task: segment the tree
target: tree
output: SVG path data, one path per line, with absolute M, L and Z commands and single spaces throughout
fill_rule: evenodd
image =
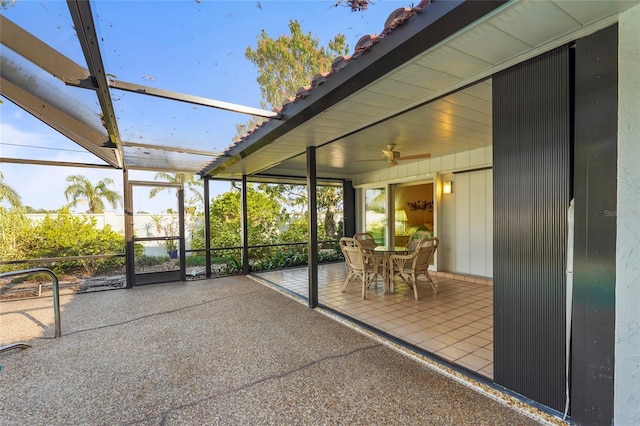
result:
M 275 109 L 281 106 L 287 98 L 294 96 L 298 88 L 308 85 L 316 74 L 330 71 L 333 60 L 338 56 L 348 53 L 345 36 L 341 34 L 336 35 L 329 43 L 327 47 L 319 47 L 319 40 L 308 33 L 303 33 L 300 24 L 294 20 L 289 23 L 290 36 L 283 35 L 273 40 L 263 29 L 257 40 L 257 46 L 255 50 L 248 46 L 244 56 L 258 68 L 258 81 L 263 99 L 261 107 Z M 254 118 L 244 125 L 236 125 L 240 137 L 248 131 L 264 120 Z
M 180 173 L 175 173 L 157 172 L 154 178 L 156 180 L 161 180 L 172 183 L 184 184 L 185 189 L 189 190 L 191 195 L 190 198 L 184 201 L 188 204 L 193 204 L 202 205 L 203 200 L 203 196 L 200 190 L 202 187 L 202 180 L 196 180 L 195 175 Z M 160 191 L 171 189 L 168 187 L 155 187 L 150 191 L 149 198 L 154 198 Z
M 318 238 L 322 239 L 326 238 L 331 239 L 340 238 L 343 228 L 336 223 L 335 216 L 341 205 L 343 200 L 343 196 L 341 188 L 328 186 L 319 186 L 317 189 L 317 202 L 318 216 L 323 216 L 321 231 L 325 233 L 319 232 Z M 300 207 L 299 214 L 307 214 L 306 207 L 308 203 L 307 190 L 306 186 L 301 185 L 279 184 L 261 184 L 260 189 L 265 192 L 268 196 L 277 200 L 283 204 Z
M 122 203 L 122 196 L 117 192 L 107 187 L 114 184 L 113 180 L 109 178 L 105 178 L 101 180 L 94 186 L 85 176 L 79 175 L 69 175 L 66 179 L 69 184 L 64 193 L 65 197 L 70 203 L 70 207 L 75 207 L 81 201 L 88 202 L 88 213 L 102 213 L 105 207 L 103 198 L 115 208 Z
M 19 194 L 10 186 L 4 183 L 4 176 L 0 171 L 0 203 L 6 199 L 9 204 L 13 207 L 17 207 L 21 206 L 21 198 Z

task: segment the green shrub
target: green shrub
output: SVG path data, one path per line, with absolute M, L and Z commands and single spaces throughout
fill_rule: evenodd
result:
M 112 254 L 119 254 L 125 252 L 124 236 L 114 231 L 107 225 L 102 229 L 98 229 L 94 218 L 71 215 L 68 210 L 64 210 L 54 216 L 48 215 L 40 222 L 35 225 L 32 230 L 32 237 L 25 245 L 25 251 L 28 258 L 67 257 Z M 108 267 L 120 266 L 124 263 L 124 258 L 114 258 L 110 259 L 86 260 L 73 260 L 57 262 L 53 266 L 54 272 L 59 273 L 69 272 L 79 267 L 83 268 L 87 273 L 92 274 L 99 270 L 103 270 Z

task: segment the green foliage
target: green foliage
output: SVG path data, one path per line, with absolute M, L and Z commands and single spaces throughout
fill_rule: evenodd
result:
M 283 204 L 299 209 L 298 216 L 305 218 L 296 220 L 289 225 L 293 228 L 292 233 L 298 231 L 300 235 L 305 235 L 301 238 L 282 238 L 281 241 L 286 242 L 307 241 L 307 230 L 302 231 L 300 227 L 304 222 L 305 228 L 307 223 L 307 214 L 306 207 L 308 204 L 307 187 L 302 185 L 282 184 L 260 184 L 259 189 L 265 192 L 268 196 L 276 199 Z M 342 188 L 331 186 L 317 186 L 317 200 L 318 216 L 322 221 L 322 225 L 318 229 L 318 240 L 336 239 L 342 236 L 342 223 L 337 223 L 335 218 L 336 212 L 342 209 L 343 199 Z
M 15 260 L 24 258 L 26 255 L 24 244 L 32 238 L 31 226 L 31 222 L 26 216 L 23 208 L 16 208 L 6 209 L 0 205 L 0 258 L 3 260 Z M 4 271 L 21 268 L 12 268 L 8 266 L 4 266 L 0 271 Z
M 280 241 L 285 242 L 301 242 L 308 241 L 308 220 L 305 214 L 305 216 L 299 219 L 290 222 L 288 228 L 284 231 L 282 233 L 280 237 Z
M 277 242 L 280 218 L 284 213 L 283 208 L 279 203 L 262 192 L 255 189 L 253 185 L 248 185 L 247 199 L 249 222 L 248 226 L 249 244 L 254 245 L 270 244 Z M 240 206 L 240 191 L 232 190 L 219 195 L 213 199 L 210 207 L 211 223 L 211 247 L 237 247 L 241 245 Z M 203 230 L 195 230 L 192 235 L 191 248 L 196 249 L 201 249 L 205 247 Z
M 19 194 L 10 186 L 4 183 L 4 176 L 0 171 L 0 204 L 6 200 L 10 206 L 15 207 L 21 207 L 21 198 Z
M 145 248 L 143 244 L 139 243 L 134 243 L 134 254 L 136 258 L 137 258 L 144 255 L 145 251 Z
M 337 34 L 329 43 L 327 47 L 320 47 L 318 39 L 313 37 L 310 33 L 303 33 L 300 24 L 294 20 L 289 23 L 290 35 L 283 35 L 274 40 L 263 29 L 257 40 L 257 47 L 254 51 L 250 46 L 245 51 L 245 57 L 259 69 L 259 76 L 257 80 L 260 86 L 263 99 L 274 108 L 278 107 L 283 104 L 285 99 L 294 95 L 299 87 L 308 85 L 315 74 L 329 71 L 334 58 L 348 52 L 345 35 Z
M 48 215 L 39 223 L 32 228 L 33 238 L 26 242 L 24 249 L 29 258 L 85 256 L 91 255 L 118 254 L 124 252 L 124 237 L 107 226 L 102 229 L 97 229 L 95 219 L 91 218 L 71 215 L 68 210 L 64 210 L 55 216 Z M 79 266 L 83 267 L 87 273 L 93 273 L 108 266 L 120 265 L 125 261 L 122 257 L 112 259 L 67 261 L 55 263 L 55 272 L 63 272 L 71 270 Z
M 136 266 L 147 267 L 153 266 L 160 265 L 166 262 L 167 258 L 163 256 L 150 256 L 142 254 L 138 256 L 136 253 L 135 260 Z
M 347 54 L 349 50 L 345 36 L 341 34 L 336 35 L 326 46 L 319 46 L 319 40 L 308 33 L 303 32 L 299 23 L 294 20 L 289 23 L 290 35 L 282 35 L 276 39 L 271 38 L 263 29 L 257 39 L 257 46 L 255 50 L 248 46 L 244 56 L 258 68 L 258 81 L 262 96 L 261 106 L 264 110 L 268 108 L 276 109 L 283 105 L 286 99 L 293 97 L 299 88 L 310 84 L 314 76 L 321 73 L 330 71 L 333 60 L 338 56 Z M 243 125 L 236 125 L 239 137 L 247 133 L 247 131 L 254 128 L 265 119 L 253 118 Z
M 269 256 L 252 262 L 251 266 L 251 270 L 254 271 L 277 269 L 288 267 L 299 266 L 307 264 L 308 257 L 306 252 L 301 249 L 290 248 L 284 252 L 280 246 Z
M 298 185 L 249 184 L 247 196 L 249 237 L 249 257 L 252 270 L 262 270 L 304 265 L 307 263 L 307 245 L 284 246 L 276 245 L 282 243 L 308 242 L 308 219 L 306 209 L 306 187 Z M 215 197 L 211 204 L 211 247 L 237 247 L 241 246 L 240 229 L 240 192 L 235 189 Z M 211 263 L 225 264 L 223 273 L 237 273 L 242 269 L 238 254 L 217 254 L 221 259 Z M 319 193 L 326 189 L 325 196 L 321 198 L 326 210 L 334 211 L 335 207 L 327 208 L 326 205 L 342 205 L 342 193 L 339 187 L 323 187 Z M 191 232 L 191 249 L 204 249 L 204 228 L 201 221 Z M 328 235 L 326 227 L 320 226 L 318 230 L 318 239 L 322 241 L 336 239 L 342 228 L 333 225 L 333 235 Z M 340 256 L 326 249 L 320 253 L 320 261 L 334 261 Z M 302 207 L 300 211 L 296 212 L 296 207 Z

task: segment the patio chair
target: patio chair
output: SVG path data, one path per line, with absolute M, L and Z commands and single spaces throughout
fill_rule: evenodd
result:
M 376 256 L 365 251 L 359 241 L 354 238 L 342 237 L 339 242 L 348 270 L 348 274 L 341 291 L 345 292 L 348 284 L 354 277 L 358 277 L 362 283 L 362 298 L 366 300 L 366 290 L 374 281 L 378 276 L 384 279 L 384 272 L 380 256 Z
M 423 240 L 433 237 L 430 231 L 424 231 L 420 230 L 414 232 L 410 235 L 408 243 L 406 244 L 406 248 L 410 250 L 410 251 L 414 251 Z
M 378 244 L 376 243 L 374 238 L 372 234 L 365 232 L 361 232 L 363 233 L 356 233 L 353 238 L 355 239 L 361 244 L 362 248 L 367 249 L 374 249 Z
M 438 293 L 437 287 L 429 274 L 428 269 L 439 243 L 438 237 L 423 239 L 412 253 L 405 255 L 391 255 L 389 259 L 390 263 L 391 277 L 390 284 L 392 293 L 394 290 L 394 281 L 396 277 L 400 277 L 404 281 L 413 288 L 415 300 L 418 300 L 417 283 L 417 279 L 420 274 L 424 274 L 436 294 Z

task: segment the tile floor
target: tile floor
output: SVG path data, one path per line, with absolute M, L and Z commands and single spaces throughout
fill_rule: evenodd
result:
M 395 282 L 395 294 L 384 294 L 382 282 L 372 285 L 367 291 L 367 300 L 361 300 L 361 283 L 356 279 L 351 281 L 345 293 L 341 293 L 341 287 L 346 277 L 346 267 L 344 263 L 319 265 L 319 303 L 438 356 L 447 361 L 461 366 L 488 378 L 493 379 L 493 289 L 490 281 L 444 273 L 432 273 L 432 278 L 440 290 L 436 296 L 428 283 L 419 281 L 418 292 L 420 300 L 416 301 L 413 296 L 413 290 L 399 279 Z M 308 297 L 308 268 L 295 268 L 285 270 L 262 272 L 253 275 L 268 282 L 278 285 L 304 297 Z

